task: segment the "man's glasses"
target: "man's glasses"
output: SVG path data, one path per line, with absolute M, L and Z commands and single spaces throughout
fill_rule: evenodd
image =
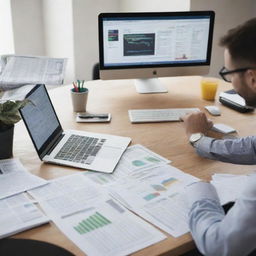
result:
M 223 66 L 219 72 L 220 77 L 221 76 L 223 80 L 227 82 L 231 82 L 233 72 L 234 73 L 241 73 L 246 71 L 250 69 L 256 69 L 256 68 L 246 67 L 248 68 L 243 68 L 232 70 L 228 70 L 224 67 Z

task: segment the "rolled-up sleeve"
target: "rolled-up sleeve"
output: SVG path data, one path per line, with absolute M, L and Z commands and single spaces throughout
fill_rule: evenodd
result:
M 211 184 L 202 182 L 194 183 L 186 188 L 187 201 L 190 209 L 188 217 L 189 219 L 189 226 L 193 237 L 198 248 L 204 255 L 211 256 L 221 255 L 222 256 L 240 256 L 247 255 L 256 248 L 256 219 L 255 215 L 256 211 L 256 175 L 252 175 L 248 181 L 248 185 L 242 196 L 237 201 L 230 211 L 225 215 L 217 194 L 215 189 Z
M 237 164 L 246 164 L 250 165 L 252 164 L 256 164 L 256 136 L 250 136 L 242 138 L 232 139 L 216 139 L 204 136 L 196 143 L 194 145 L 198 154 L 203 157 L 215 160 Z

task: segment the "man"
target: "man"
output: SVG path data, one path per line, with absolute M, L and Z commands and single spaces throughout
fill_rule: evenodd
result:
M 204 182 L 194 183 L 187 187 L 186 191 L 190 209 L 189 216 L 189 225 L 194 239 L 200 252 L 207 256 L 212 255 L 217 256 L 234 255 L 241 256 L 251 254 L 256 248 L 256 174 L 248 176 L 248 183 L 240 198 L 235 203 L 225 216 L 215 189 L 211 184 Z M 256 17 L 229 31 L 220 41 L 220 45 L 225 48 L 224 57 L 225 67 L 219 72 L 224 80 L 231 82 L 236 92 L 242 96 L 248 105 L 252 106 L 256 106 Z M 213 126 L 212 122 L 208 120 L 205 114 L 201 112 L 188 115 L 183 118 L 186 133 L 192 145 L 200 156 L 206 157 L 212 159 L 238 164 L 256 164 L 256 136 L 250 136 L 238 139 L 228 139 L 220 140 L 212 138 L 206 136 L 207 131 Z

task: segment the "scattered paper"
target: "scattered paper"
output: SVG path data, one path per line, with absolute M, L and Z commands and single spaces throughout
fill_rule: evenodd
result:
M 171 162 L 171 161 L 153 152 L 145 147 L 141 145 L 137 144 L 138 145 L 129 146 L 122 156 L 116 168 L 115 169 L 114 173 L 110 174 L 97 173 L 91 172 L 86 172 L 83 174 L 94 182 L 101 185 L 107 186 L 111 186 L 112 183 L 121 180 L 129 175 L 135 175 L 141 171 L 150 169 L 154 167 L 165 165 Z
M 199 180 L 192 176 L 181 171 L 174 167 L 167 165 L 141 172 L 134 176 L 129 176 L 121 182 L 114 184 L 109 188 L 113 197 L 120 201 L 125 206 L 137 214 L 173 236 L 177 237 L 186 233 L 189 231 L 187 220 L 187 216 L 188 210 L 184 198 L 184 187 L 189 184 Z
M 75 174 L 62 177 L 56 179 L 50 180 L 48 184 L 29 191 L 29 194 L 38 201 L 45 212 L 46 212 L 49 217 L 58 216 L 64 217 L 80 211 L 84 209 L 98 197 L 101 195 L 101 188 L 94 184 L 80 173 Z
M 69 238 L 82 250 L 88 255 L 126 255 L 146 247 L 162 240 L 166 238 L 163 234 L 124 208 L 116 201 L 110 197 L 103 187 L 96 184 L 82 174 L 80 173 L 54 179 L 48 184 L 30 191 L 29 193 L 40 202 L 41 207 L 65 235 Z
M 26 170 L 18 159 L 8 159 L 4 160 L 0 160 L 0 199 L 20 193 L 36 187 L 41 186 L 47 183 L 47 181 L 43 179 L 31 174 Z
M 106 200 L 94 202 L 94 204 L 90 204 L 90 207 L 82 212 L 63 218 L 55 217 L 53 220 L 60 230 L 82 250 L 88 255 L 97 256 L 118 256 L 129 255 L 134 252 L 142 249 L 160 241 L 166 238 L 166 236 L 149 224 L 127 210 L 111 198 L 107 198 Z
M 5 199 L 0 199 L 0 239 L 7 237 L 20 232 L 49 222 L 49 219 L 34 205 L 32 201 L 27 198 L 24 194 L 17 194 L 19 195 L 12 196 Z

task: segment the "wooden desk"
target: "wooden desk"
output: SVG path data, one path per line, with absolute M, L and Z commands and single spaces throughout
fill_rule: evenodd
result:
M 254 166 L 245 166 L 228 164 L 201 158 L 194 153 L 194 149 L 189 145 L 181 122 L 163 123 L 131 124 L 128 117 L 128 109 L 153 108 L 180 108 L 199 107 L 202 111 L 205 105 L 210 105 L 215 104 L 220 107 L 223 114 L 219 117 L 208 116 L 215 122 L 227 124 L 237 129 L 239 136 L 253 135 L 256 124 L 255 113 L 242 114 L 221 105 L 218 101 L 212 102 L 202 100 L 200 94 L 200 77 L 177 77 L 172 78 L 161 78 L 162 82 L 168 87 L 169 92 L 164 94 L 138 94 L 135 90 L 132 80 L 100 81 L 92 81 L 85 84 L 90 88 L 87 109 L 88 111 L 97 113 L 108 112 L 112 113 L 112 120 L 110 124 L 90 123 L 84 123 L 80 124 L 75 122 L 75 114 L 72 110 L 70 94 L 70 87 L 66 86 L 49 91 L 50 95 L 61 123 L 64 129 L 77 129 L 101 133 L 105 133 L 123 136 L 128 136 L 132 138 L 132 144 L 141 144 L 172 161 L 172 165 L 186 172 L 196 176 L 202 179 L 209 180 L 213 173 L 236 173 L 234 174 L 246 173 L 254 169 Z M 82 170 L 42 163 L 39 159 L 36 153 L 26 130 L 22 122 L 19 122 L 15 127 L 14 150 L 14 156 L 19 157 L 25 166 L 30 172 L 46 179 L 50 179 L 65 175 L 71 174 Z M 79 256 L 84 254 L 56 228 L 55 224 L 52 223 L 15 235 L 15 237 L 36 239 L 51 242 L 67 249 Z M 189 233 L 178 238 L 174 238 L 170 236 L 166 240 L 135 253 L 133 255 L 145 255 L 149 256 L 154 255 L 179 255 L 195 247 Z M 231 89 L 231 85 L 222 81 L 217 91 L 222 91 Z

